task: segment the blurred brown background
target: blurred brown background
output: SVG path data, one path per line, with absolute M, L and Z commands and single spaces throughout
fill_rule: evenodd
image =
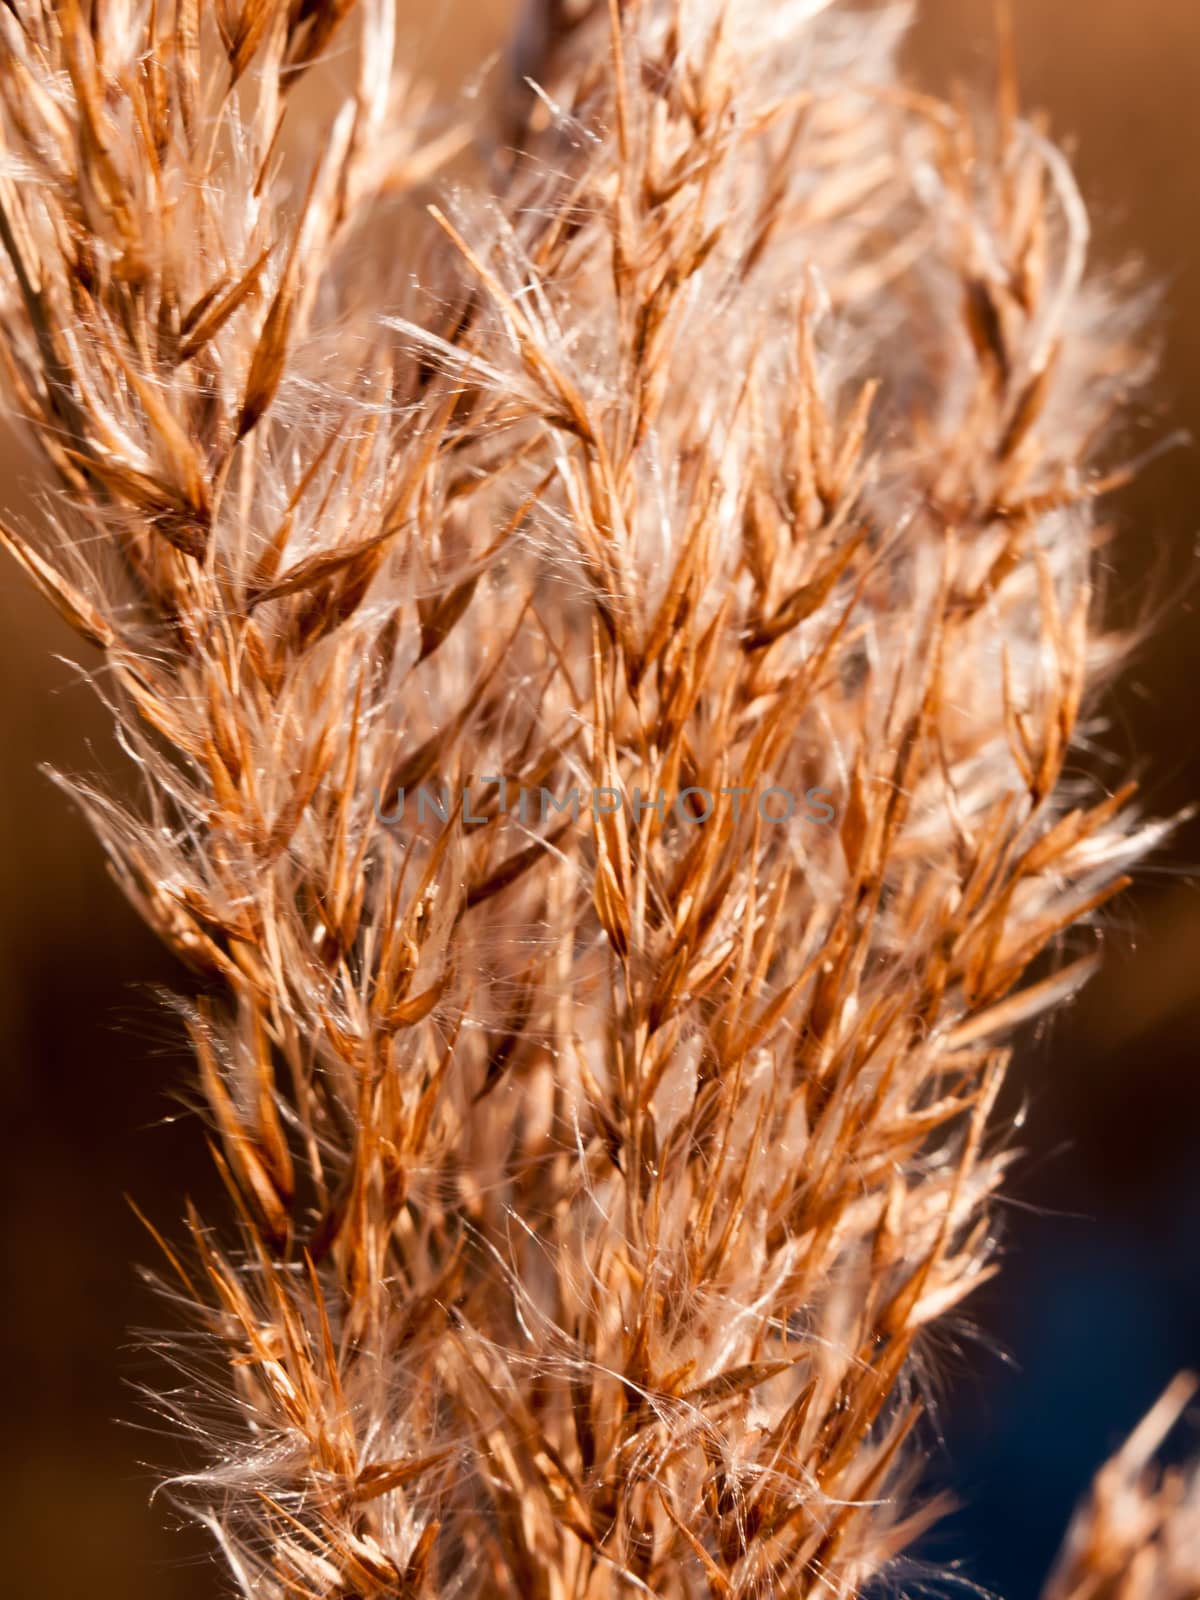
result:
M 198 1600 L 224 1592 L 199 1543 L 148 1501 L 153 1475 L 136 1463 L 172 1459 L 170 1441 L 130 1427 L 149 1422 L 128 1384 L 162 1374 L 130 1345 L 128 1329 L 161 1318 L 130 1267 L 153 1254 L 122 1198 L 127 1189 L 155 1219 L 172 1226 L 187 1191 L 202 1199 L 214 1191 L 196 1126 L 173 1117 L 186 1059 L 147 986 L 178 978 L 109 882 L 85 826 L 36 768 L 119 769 L 90 693 L 51 652 L 76 656 L 74 644 L 6 564 L 0 571 L 0 841 L 0 1041 L 2 1052 L 4 1357 L 5 1591 L 50 1600 Z M 1200 1363 L 1200 891 L 1200 828 L 1189 826 L 1110 917 L 1109 967 L 1083 1001 L 1024 1048 L 1012 1104 L 1027 1104 L 1026 1151 L 1004 1222 L 1009 1268 L 970 1308 L 983 1339 L 946 1339 L 938 1385 L 944 1436 L 930 1478 L 955 1484 L 966 1504 L 923 1553 L 1013 1600 L 1031 1600 L 1074 1501 L 1098 1463 L 1180 1365 Z M 1139 427 L 1162 433 L 1181 424 L 1200 436 L 1200 11 L 1195 0 L 1015 0 L 1023 91 L 1073 146 L 1096 226 L 1096 258 L 1114 264 L 1137 252 L 1162 288 L 1163 378 Z M 1152 809 L 1170 814 L 1200 794 L 1200 641 L 1191 604 L 1200 520 L 1200 453 L 1193 449 L 1160 461 L 1118 507 L 1124 536 L 1111 581 L 1114 608 L 1128 617 L 1159 597 L 1162 622 L 1109 708 L 1115 775 L 1141 770 Z M 502 41 L 508 0 L 444 0 L 437 15 L 406 2 L 410 65 L 424 64 L 453 94 Z M 989 0 L 923 0 L 912 56 L 924 81 L 942 89 L 957 75 L 986 86 L 993 57 Z M 8 509 L 21 500 L 29 465 L 5 445 L 0 498 Z

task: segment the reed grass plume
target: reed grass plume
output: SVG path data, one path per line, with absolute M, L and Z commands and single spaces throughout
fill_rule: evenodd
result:
M 1013 1156 L 993 1115 L 1014 1028 L 1070 997 L 1095 967 L 1102 909 L 1161 831 L 1071 763 L 1123 646 L 1098 620 L 1099 501 L 1130 476 L 1112 441 L 1130 395 L 1147 376 L 1137 304 L 1087 273 L 1087 217 L 1066 159 L 1019 107 L 1007 65 L 996 107 L 976 115 L 906 87 L 895 65 L 909 9 L 807 0 L 652 0 L 535 10 L 512 58 L 537 86 L 446 115 L 394 70 L 393 0 L 5 0 L 0 6 L 0 326 L 7 394 L 54 478 L 35 526 L 2 528 L 19 566 L 79 632 L 137 781 L 137 802 L 73 779 L 125 894 L 196 978 L 179 1007 L 229 1214 L 159 1231 L 171 1325 L 159 1412 L 195 1452 L 172 1491 L 211 1529 L 237 1592 L 253 1597 L 848 1598 L 891 1579 L 939 1507 L 921 1498 L 923 1404 L 938 1332 L 998 1265 L 992 1198 Z M 1129 1477 L 1143 1459 L 1137 1440 L 1097 1491 L 1135 1543 L 1168 1538 Z M 520 809 L 517 793 L 586 795 L 587 804 Z M 788 798 L 818 791 L 833 818 L 791 816 Z M 1109 1594 L 1063 1570 L 1054 1597 Z M 443 800 L 420 820 L 407 802 L 424 787 Z

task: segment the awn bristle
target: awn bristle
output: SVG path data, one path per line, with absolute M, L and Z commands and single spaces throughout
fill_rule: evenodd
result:
M 938 1509 L 914 1496 L 927 1338 L 997 1266 L 991 1198 L 1012 1156 L 993 1111 L 1014 1026 L 1067 999 L 1094 967 L 1097 913 L 1158 834 L 1070 766 L 1094 697 L 1122 649 L 1096 622 L 1097 501 L 1129 476 L 1105 451 L 1144 365 L 1132 310 L 1085 275 L 1087 219 L 1066 160 L 1018 111 L 1009 74 L 987 125 L 897 82 L 906 6 L 863 11 L 821 0 L 659 0 L 549 9 L 521 47 L 542 63 L 514 154 L 492 184 L 425 208 L 413 203 L 474 130 L 424 121 L 397 96 L 391 0 L 5 0 L 0 6 L 0 321 L 9 392 L 58 480 L 37 534 L 1 530 L 16 560 L 103 659 L 95 674 L 142 784 L 139 807 L 75 784 L 130 900 L 201 981 L 183 1010 L 234 1225 L 216 1233 L 191 1212 L 188 1248 L 166 1245 L 181 1333 L 164 1410 L 198 1449 L 196 1472 L 173 1485 L 212 1530 L 245 1596 L 582 1600 L 854 1596 L 895 1565 Z M 359 74 L 327 127 L 288 109 L 353 54 Z M 836 820 L 766 820 L 765 790 L 825 791 Z M 586 796 L 579 819 L 514 804 L 539 789 Z M 418 821 L 419 786 L 470 798 Z

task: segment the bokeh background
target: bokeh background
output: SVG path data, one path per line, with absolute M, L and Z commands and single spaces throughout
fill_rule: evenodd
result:
M 172 1442 L 154 1434 L 132 1387 L 156 1371 L 128 1332 L 162 1317 L 130 1267 L 153 1252 L 123 1199 L 126 1191 L 169 1228 L 188 1194 L 214 1195 L 200 1134 L 172 1096 L 186 1078 L 186 1059 L 152 992 L 181 980 L 115 891 L 83 823 L 38 769 L 43 762 L 68 770 L 120 770 L 91 694 L 56 650 L 77 659 L 75 643 L 5 565 L 0 571 L 0 1113 L 4 1313 L 2 1556 L 5 1592 L 57 1600 L 205 1600 L 224 1592 L 199 1540 L 149 1501 L 154 1475 L 138 1462 L 172 1460 Z M 943 1336 L 932 1381 L 938 1427 L 929 1479 L 956 1487 L 962 1506 L 925 1544 L 923 1557 L 1008 1600 L 1034 1600 L 1073 1506 L 1095 1469 L 1180 1367 L 1200 1361 L 1200 826 L 1188 824 L 1109 917 L 1107 970 L 1072 1010 L 1023 1042 L 1009 1109 L 1024 1111 L 1023 1160 L 1003 1213 L 1008 1270 L 970 1303 L 971 1328 Z M 1014 0 L 1022 89 L 1072 148 L 1095 221 L 1097 259 L 1115 266 L 1137 254 L 1161 289 L 1162 378 L 1138 425 L 1152 436 L 1182 424 L 1200 437 L 1200 9 L 1194 0 Z M 1200 450 L 1164 458 L 1113 509 L 1122 531 L 1108 582 L 1119 615 L 1156 619 L 1136 664 L 1107 707 L 1114 775 L 1140 771 L 1152 809 L 1170 815 L 1200 795 L 1200 637 L 1193 606 L 1200 540 Z M 479 70 L 504 39 L 510 0 L 443 0 L 435 8 L 402 0 L 408 65 L 428 71 L 451 96 L 476 92 Z M 910 50 L 925 84 L 943 90 L 958 78 L 986 92 L 995 62 L 990 0 L 923 0 Z M 24 496 L 31 468 L 10 441 L 0 441 L 0 501 L 10 508 Z

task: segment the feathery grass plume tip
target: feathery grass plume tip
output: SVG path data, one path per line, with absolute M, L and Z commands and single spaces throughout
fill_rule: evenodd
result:
M 1191 1600 L 1200 1593 L 1200 1468 L 1155 1467 L 1155 1456 L 1197 1392 L 1197 1379 L 1184 1373 L 1174 1381 L 1116 1455 L 1098 1474 L 1091 1496 L 1076 1515 L 1057 1566 L 1045 1591 L 1044 1600 Z

